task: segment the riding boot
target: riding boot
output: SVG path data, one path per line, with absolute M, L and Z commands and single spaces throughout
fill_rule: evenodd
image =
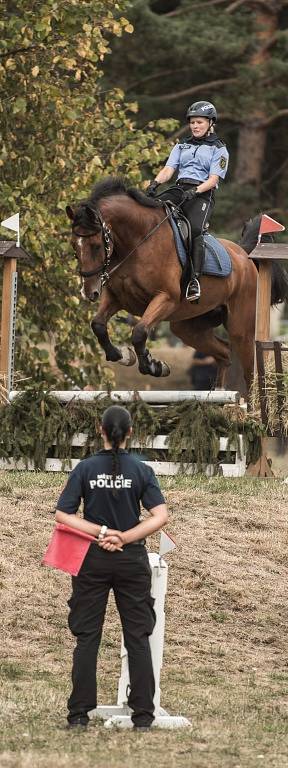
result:
M 204 261 L 205 253 L 205 247 L 203 235 L 201 234 L 194 238 L 192 242 L 192 258 L 190 254 L 191 270 L 190 280 L 186 289 L 186 299 L 189 301 L 195 301 L 199 300 L 201 294 L 201 290 L 199 281 L 199 277 L 202 273 Z
M 197 277 L 201 276 L 203 270 L 205 255 L 205 245 L 204 238 L 202 234 L 201 234 L 194 238 L 193 239 L 193 256 L 194 270 Z

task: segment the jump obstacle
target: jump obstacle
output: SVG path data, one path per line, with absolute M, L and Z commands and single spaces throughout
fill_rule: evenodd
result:
M 1 319 L 1 337 L 0 360 L 0 373 L 3 377 L 4 388 L 9 392 L 13 388 L 14 380 L 15 331 L 16 327 L 17 280 L 18 282 L 17 263 L 17 259 L 28 259 L 28 255 L 23 248 L 17 245 L 12 241 L 8 241 L 0 240 L 0 258 L 3 262 L 2 300 Z
M 288 260 L 288 244 L 261 243 L 261 231 L 269 233 L 277 231 L 283 231 L 285 227 L 264 214 L 260 227 L 258 242 L 254 250 L 250 253 L 249 258 L 258 261 L 258 272 L 256 308 L 254 374 L 258 376 L 258 382 L 261 416 L 262 423 L 267 427 L 267 401 L 265 383 L 265 364 L 270 350 L 274 350 L 276 374 L 283 373 L 281 349 L 286 350 L 279 342 L 270 342 L 270 315 L 272 272 L 272 262 L 279 260 Z M 263 438 L 261 455 L 256 464 L 249 467 L 247 474 L 258 477 L 273 477 L 273 472 L 266 456 L 266 438 Z M 280 409 L 280 423 L 281 421 L 281 383 L 278 376 L 277 384 L 278 398 L 278 405 Z
M 138 397 L 152 407 L 158 409 L 170 403 L 181 402 L 186 400 L 227 405 L 239 404 L 240 396 L 238 392 L 220 391 L 199 392 L 195 391 L 166 391 L 156 390 L 135 392 L 131 390 L 123 391 L 119 390 L 109 393 L 112 401 L 128 404 Z M 147 440 L 144 446 L 135 440 L 131 440 L 131 448 L 143 454 L 143 461 L 154 469 L 156 474 L 171 476 L 178 474 L 182 470 L 181 464 L 165 460 L 165 452 L 168 448 L 169 436 L 162 434 L 157 434 L 153 439 Z M 229 445 L 228 438 L 220 437 L 217 470 L 226 477 L 238 477 L 243 476 L 246 470 L 246 458 L 243 440 L 243 436 L 239 434 L 239 439 L 236 446 Z M 91 402 L 96 398 L 108 396 L 106 391 L 82 391 L 57 391 L 51 392 L 55 399 L 63 404 L 74 401 Z M 56 458 L 47 458 L 45 464 L 45 471 L 57 472 L 70 471 L 78 464 L 80 458 L 73 458 L 63 464 L 63 460 Z M 0 469 L 11 470 L 35 470 L 34 461 L 29 461 L 28 465 L 22 460 L 15 462 L 12 458 L 8 460 L 0 459 Z M 87 439 L 87 433 L 76 433 L 73 438 L 72 449 L 85 446 Z M 196 464 L 187 464 L 185 468 L 185 474 L 193 474 L 197 469 Z M 208 476 L 215 474 L 215 464 L 206 466 L 205 471 Z M 9 397 L 11 402 L 21 393 L 12 390 Z M 149 461 L 149 456 L 144 454 L 153 448 L 153 460 Z M 154 459 L 154 455 L 158 453 L 160 458 Z

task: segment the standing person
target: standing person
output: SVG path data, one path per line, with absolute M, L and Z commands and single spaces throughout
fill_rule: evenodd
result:
M 80 726 L 86 727 L 89 721 L 88 712 L 97 706 L 96 670 L 98 652 L 109 593 L 112 587 L 121 620 L 128 657 L 131 691 L 127 702 L 132 710 L 132 719 L 135 729 L 146 730 L 151 726 L 154 718 L 154 706 L 153 701 L 155 686 L 149 639 L 155 624 L 154 601 L 151 596 L 151 572 L 144 539 L 161 528 L 167 522 L 167 508 L 157 480 L 152 469 L 126 451 L 127 440 L 131 435 L 132 427 L 130 413 L 124 408 L 116 405 L 108 408 L 103 415 L 101 432 L 105 447 L 94 455 L 80 462 L 71 473 L 57 504 L 56 521 L 60 522 L 95 536 L 97 542 L 91 544 L 77 577 L 72 577 L 72 596 L 68 603 L 70 608 L 69 626 L 77 641 L 73 659 L 72 680 L 73 686 L 68 702 L 68 727 Z M 140 522 L 140 500 L 152 517 Z M 82 498 L 84 502 L 84 519 L 75 516 Z
M 175 145 L 170 154 L 165 167 L 160 170 L 155 179 L 148 187 L 146 191 L 148 195 L 155 196 L 159 184 L 168 182 L 177 170 L 177 179 L 176 183 L 184 192 L 189 193 L 189 199 L 183 204 L 182 209 L 190 223 L 192 236 L 191 273 L 191 278 L 186 290 L 186 298 L 190 301 L 199 300 L 201 293 L 199 278 L 202 272 L 205 254 L 205 248 L 203 233 L 209 221 L 215 202 L 215 190 L 218 186 L 220 178 L 224 179 L 228 168 L 229 155 L 225 145 L 216 135 L 214 128 L 217 118 L 217 112 L 215 107 L 212 103 L 205 101 L 199 101 L 192 104 L 188 109 L 186 117 L 190 127 L 191 135 Z
M 199 351 L 195 351 L 193 357 L 192 363 L 187 372 L 190 378 L 192 390 L 205 391 L 209 391 L 215 388 L 216 384 L 218 367 L 215 358 Z

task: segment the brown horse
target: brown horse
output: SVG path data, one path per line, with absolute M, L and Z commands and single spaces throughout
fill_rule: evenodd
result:
M 132 365 L 138 357 L 139 372 L 156 377 L 169 375 L 169 369 L 166 363 L 153 359 L 146 346 L 148 331 L 163 320 L 168 320 L 173 333 L 187 345 L 214 357 L 221 371 L 230 364 L 230 345 L 215 335 L 213 329 L 222 322 L 228 333 L 231 345 L 242 363 L 248 390 L 253 372 L 257 268 L 241 246 L 227 240 L 221 240 L 231 257 L 232 269 L 230 276 L 223 278 L 202 276 L 201 281 L 201 298 L 198 304 L 190 303 L 180 295 L 181 268 L 176 252 L 172 230 L 162 204 L 136 189 L 127 189 L 121 179 L 109 178 L 96 185 L 90 198 L 65 210 L 72 223 L 72 243 L 78 260 L 79 272 L 83 280 L 81 295 L 93 302 L 101 295 L 96 314 L 92 321 L 92 329 L 105 353 L 107 360 Z M 134 350 L 129 347 L 117 348 L 110 340 L 107 328 L 108 320 L 121 309 L 140 317 L 133 329 L 132 340 Z M 275 297 L 277 302 L 288 299 L 288 283 L 286 273 L 278 267 L 278 278 Z

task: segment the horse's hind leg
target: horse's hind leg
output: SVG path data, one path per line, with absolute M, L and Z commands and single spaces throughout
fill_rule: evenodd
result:
M 224 385 L 225 370 L 231 365 L 230 347 L 229 343 L 214 334 L 213 328 L 209 328 L 201 326 L 201 317 L 180 322 L 174 322 L 170 324 L 172 332 L 187 345 L 209 356 L 213 356 L 218 366 L 217 387 Z
M 245 380 L 247 388 L 248 397 L 252 385 L 254 368 L 254 329 L 250 331 L 245 329 L 244 322 L 241 330 L 239 327 L 239 322 L 235 324 L 232 322 L 228 323 L 227 327 L 231 344 L 231 345 L 242 365 Z
M 255 322 L 255 287 L 250 281 L 245 287 L 245 295 L 243 290 L 242 294 L 229 302 L 227 319 L 225 326 L 228 332 L 232 347 L 240 361 L 242 365 L 247 388 L 248 396 L 253 379 L 254 367 L 254 344 Z

